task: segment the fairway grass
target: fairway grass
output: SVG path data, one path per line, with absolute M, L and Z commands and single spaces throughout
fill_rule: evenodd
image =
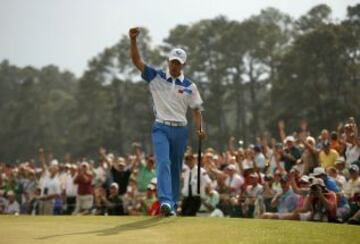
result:
M 122 217 L 78 216 L 51 216 L 47 217 L 39 216 L 0 216 L 0 244 L 7 244 L 55 243 L 64 244 L 87 244 L 96 243 L 100 244 L 111 243 L 154 243 L 158 244 L 167 243 L 171 244 L 180 243 L 220 243 L 335 243 L 339 244 L 346 243 L 359 243 L 360 237 L 360 227 L 347 225 L 288 221 L 279 221 L 231 218 L 194 218 L 174 217 L 168 218 L 152 217 Z

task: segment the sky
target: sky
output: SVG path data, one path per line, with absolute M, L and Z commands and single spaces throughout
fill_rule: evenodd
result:
M 38 68 L 51 64 L 57 65 L 62 70 L 68 70 L 80 76 L 86 68 L 89 60 L 98 54 L 105 48 L 114 45 L 132 26 L 143 26 L 149 29 L 154 44 L 160 44 L 172 28 L 179 24 L 190 24 L 206 18 L 211 18 L 221 15 L 227 16 L 229 19 L 241 21 L 253 15 L 259 14 L 261 10 L 267 7 L 274 7 L 296 18 L 304 14 L 312 7 L 324 2 L 332 8 L 334 18 L 340 20 L 346 17 L 346 6 L 358 4 L 358 0 L 330 0 L 326 1 L 310 0 L 216 0 L 180 0 L 176 1 L 166 0 L 35 0 L 0 0 L 0 60 L 7 59 L 13 64 L 22 67 L 29 65 Z

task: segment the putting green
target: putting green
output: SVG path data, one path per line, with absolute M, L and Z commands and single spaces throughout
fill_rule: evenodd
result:
M 360 238 L 360 227 L 347 225 L 315 223 L 306 222 L 259 220 L 254 219 L 204 218 L 200 217 L 192 218 L 175 217 L 169 218 L 151 217 L 118 217 L 78 216 L 62 217 L 50 216 L 46 217 L 38 216 L 0 216 L 0 243 L 6 244 L 57 243 L 65 244 L 118 243 L 154 243 L 158 244 L 165 243 L 207 243 L 323 243 L 357 243 Z

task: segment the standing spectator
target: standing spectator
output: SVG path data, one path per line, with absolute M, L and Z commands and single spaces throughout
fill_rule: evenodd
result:
M 43 173 L 45 174 L 43 180 L 42 194 L 40 198 L 41 202 L 41 214 L 48 215 L 52 215 L 54 212 L 54 208 L 56 200 L 56 199 L 60 199 L 61 195 L 61 191 L 60 182 L 57 176 L 58 176 L 58 164 L 56 160 L 52 160 L 50 167 Z
M 303 139 L 303 145 L 304 143 L 305 149 L 303 154 L 301 157 L 301 162 L 302 160 L 304 166 L 303 173 L 304 174 L 308 174 L 313 172 L 313 169 L 319 166 L 318 157 L 318 152 L 315 146 L 315 139 L 312 137 L 308 136 L 304 141 Z
M 322 150 L 324 145 L 324 142 L 328 142 L 329 140 L 329 131 L 327 129 L 323 129 L 321 132 L 320 137 L 319 135 L 319 140 L 317 146 L 316 146 L 318 150 Z
M 150 183 L 152 179 L 156 177 L 155 166 L 155 160 L 153 156 L 154 155 L 147 156 L 146 163 L 139 159 L 139 169 L 137 179 L 138 187 L 138 191 L 143 193 L 146 192 L 148 184 Z
M 292 136 L 288 136 L 285 140 L 286 148 L 282 151 L 281 156 L 281 160 L 284 161 L 285 170 L 288 172 L 291 170 L 294 165 L 296 165 L 297 160 L 300 159 L 301 155 L 301 153 L 300 149 L 296 146 L 295 145 L 295 138 Z
M 348 166 L 352 164 L 355 160 L 356 161 L 360 159 L 360 135 L 359 137 L 355 137 L 354 133 L 351 133 L 349 137 L 348 141 L 346 144 L 346 148 L 345 152 L 346 162 Z
M 200 183 L 201 183 L 200 188 L 200 195 L 197 191 L 198 171 L 198 166 L 196 165 L 196 161 L 195 157 L 191 154 L 186 155 L 183 176 L 184 182 L 183 187 L 181 192 L 183 196 L 181 207 L 181 214 L 184 216 L 195 216 L 199 209 L 201 205 L 201 196 L 204 196 L 204 190 L 206 186 L 212 182 L 206 172 L 202 167 L 200 170 L 200 178 L 201 176 Z
M 255 155 L 255 159 L 258 169 L 259 167 L 260 172 L 264 172 L 265 171 L 265 167 L 267 167 L 268 166 L 266 162 L 266 159 L 264 155 L 261 150 L 260 146 L 259 145 L 255 145 L 254 148 Z
M 236 172 L 236 168 L 235 165 L 231 164 L 226 167 L 225 172 L 227 176 L 225 180 L 225 185 L 227 189 L 227 191 L 231 196 L 235 196 L 241 193 L 241 188 L 244 183 L 244 179 L 241 175 Z
M 334 167 L 336 161 L 339 156 L 339 155 L 336 150 L 330 148 L 330 144 L 328 141 L 324 141 L 326 142 L 323 142 L 322 149 L 319 154 L 319 159 L 321 167 L 326 169 L 330 167 Z
M 335 150 L 339 153 L 337 154 L 341 154 L 342 150 L 342 146 L 340 140 L 339 142 L 338 136 L 336 131 L 332 131 L 330 135 L 330 148 Z
M 78 190 L 78 186 L 74 182 L 77 172 L 77 166 L 75 165 L 68 165 L 70 166 L 66 176 L 65 183 L 65 190 L 64 188 L 66 199 L 65 198 L 66 206 L 65 214 L 70 215 L 75 211 L 76 202 L 76 198 Z
M 75 176 L 74 183 L 78 185 L 78 189 L 76 203 L 76 208 L 75 213 L 85 214 L 89 214 L 91 209 L 93 205 L 94 198 L 93 197 L 93 191 L 92 180 L 93 178 L 91 170 L 90 172 L 89 164 L 86 162 L 82 162 L 80 165 L 77 175 Z

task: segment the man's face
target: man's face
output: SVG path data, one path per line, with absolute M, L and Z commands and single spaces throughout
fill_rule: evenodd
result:
M 285 192 L 286 191 L 289 189 L 289 181 L 280 181 L 282 190 Z
M 180 76 L 181 72 L 182 69 L 184 65 L 183 65 L 177 60 L 170 60 L 172 61 L 168 61 L 169 70 L 170 74 L 172 77 L 176 77 Z
M 195 158 L 193 157 L 189 157 L 187 158 L 186 159 L 186 164 L 187 164 L 189 168 L 193 168 L 195 165 Z
M 288 140 L 286 143 L 287 144 L 287 148 L 289 148 L 289 149 L 293 147 L 294 143 L 293 145 L 293 142 Z

